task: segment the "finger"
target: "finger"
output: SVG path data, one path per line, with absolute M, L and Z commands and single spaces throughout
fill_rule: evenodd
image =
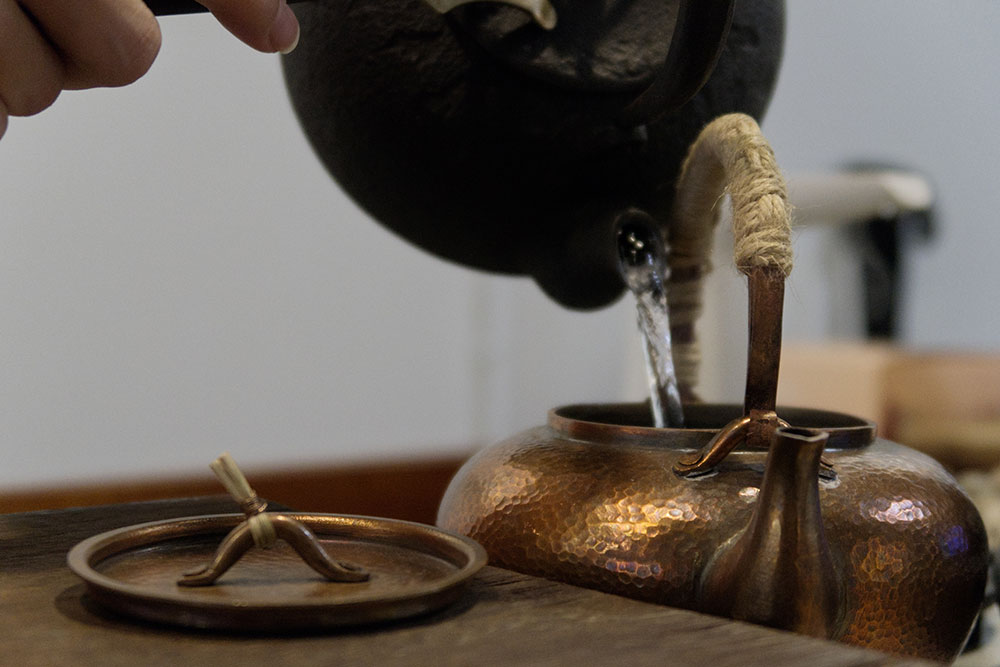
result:
M 18 116 L 31 115 L 45 109 L 54 102 L 63 86 L 64 72 L 62 61 L 31 20 L 14 0 L 0 0 L 0 98 L 8 114 Z
M 260 51 L 289 53 L 298 42 L 299 32 L 299 24 L 293 12 L 285 0 L 198 0 L 207 7 L 226 28 L 241 40 Z
M 141 0 L 72 0 L 65 2 L 54 2 L 50 0 L 21 0 L 21 4 L 34 18 L 46 36 L 60 54 L 65 65 L 65 88 L 87 88 L 99 86 L 119 86 L 131 83 L 147 72 L 158 52 L 161 40 L 159 27 L 152 13 Z
M 0 138 L 1 140 L 6 131 L 8 122 L 8 114 L 5 106 L 1 98 L 0 100 Z

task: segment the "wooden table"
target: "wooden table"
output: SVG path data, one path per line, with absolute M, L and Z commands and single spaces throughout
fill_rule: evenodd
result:
M 184 516 L 233 511 L 232 501 L 220 498 L 150 502 L 64 510 L 0 515 L 0 662 L 7 665 L 258 665 L 571 665 L 698 665 L 839 666 L 927 664 L 713 617 L 622 598 L 487 566 L 476 578 L 462 603 L 425 618 L 360 630 L 266 637 L 195 632 L 137 622 L 102 611 L 86 598 L 83 584 L 65 565 L 65 554 L 75 543 L 93 534 L 135 523 Z

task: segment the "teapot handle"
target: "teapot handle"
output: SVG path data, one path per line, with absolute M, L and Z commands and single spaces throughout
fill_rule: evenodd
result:
M 735 0 L 681 0 L 667 56 L 653 82 L 623 110 L 622 121 L 627 125 L 637 125 L 651 122 L 669 113 L 673 113 L 691 99 L 708 81 L 723 51 L 735 11 Z
M 792 267 L 789 208 L 785 183 L 772 150 L 753 118 L 743 114 L 728 114 L 713 121 L 704 128 L 690 148 L 680 173 L 668 235 L 671 278 L 667 288 L 674 343 L 675 363 L 681 388 L 690 391 L 697 375 L 698 353 L 693 324 L 701 308 L 701 280 L 710 268 L 709 258 L 718 202 L 726 192 L 731 198 L 736 267 L 748 277 L 749 301 L 748 363 L 743 416 L 723 428 L 702 452 L 692 459 L 682 459 L 674 469 L 685 474 L 698 473 L 716 464 L 745 439 L 751 447 L 767 448 L 774 430 L 783 423 L 776 415 L 775 409 L 780 353 L 784 281 Z

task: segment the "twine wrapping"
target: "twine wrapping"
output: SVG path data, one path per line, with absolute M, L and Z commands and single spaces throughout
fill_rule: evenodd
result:
M 277 540 L 277 534 L 271 520 L 264 511 L 266 507 L 266 503 L 262 501 L 251 487 L 249 483 L 228 452 L 225 452 L 211 463 L 210 467 L 224 487 L 239 504 L 241 508 L 247 516 L 247 520 L 255 545 L 264 548 L 268 548 L 274 545 Z
M 275 544 L 277 540 L 277 534 L 271 519 L 264 513 L 260 513 L 248 517 L 247 522 L 250 529 L 252 538 L 257 546 L 263 548 L 269 548 Z
M 715 119 L 704 128 L 690 148 L 678 178 L 668 240 L 671 279 L 666 288 L 673 340 L 674 364 L 681 389 L 691 395 L 697 379 L 701 355 L 693 327 L 702 310 L 702 283 L 711 268 L 710 258 L 714 229 L 719 215 L 718 203 L 729 193 L 732 205 L 735 265 L 744 275 L 759 267 L 774 267 L 787 277 L 793 267 L 790 237 L 791 220 L 785 182 L 771 148 L 754 119 L 744 114 L 728 114 Z

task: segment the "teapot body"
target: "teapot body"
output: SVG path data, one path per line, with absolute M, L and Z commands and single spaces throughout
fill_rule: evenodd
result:
M 688 479 L 673 472 L 677 460 L 702 447 L 728 418 L 740 412 L 737 406 L 688 406 L 692 428 L 656 429 L 645 426 L 645 404 L 608 406 L 578 406 L 552 411 L 549 423 L 480 452 L 460 470 L 443 500 L 438 519 L 440 526 L 469 535 L 484 545 L 494 565 L 660 604 L 710 612 L 702 580 L 722 548 L 740 536 L 751 521 L 760 489 L 767 452 L 736 450 L 709 474 Z M 864 420 L 817 410 L 782 410 L 783 417 L 793 424 L 829 431 L 830 439 L 822 458 L 831 466 L 819 474 L 819 502 L 831 560 L 838 571 L 843 603 L 833 639 L 894 653 L 948 661 L 960 652 L 980 608 L 987 570 L 987 545 L 981 519 L 969 499 L 940 465 L 923 454 L 874 436 L 874 426 Z
M 611 304 L 624 289 L 617 267 L 612 216 L 626 207 L 637 206 L 663 221 L 671 207 L 674 181 L 689 144 L 704 125 L 718 115 L 738 110 L 761 118 L 772 93 L 783 49 L 784 0 L 736 3 L 725 44 L 705 86 L 683 107 L 648 122 L 623 121 L 622 112 L 649 83 L 645 58 L 664 56 L 671 40 L 669 16 L 663 15 L 664 30 L 645 32 L 642 12 L 679 4 L 676 0 L 628 0 L 622 3 L 554 1 L 560 18 L 551 40 L 537 44 L 541 64 L 507 61 L 524 54 L 498 55 L 472 16 L 438 16 L 420 0 L 358 3 L 341 0 L 317 0 L 296 8 L 303 28 L 299 47 L 282 60 L 294 108 L 311 144 L 339 185 L 377 221 L 436 256 L 488 271 L 532 276 L 551 297 L 570 307 L 592 308 Z M 566 33 L 600 48 L 624 22 L 636 31 L 635 39 L 621 39 L 595 63 L 575 51 L 559 51 Z M 588 76 L 549 71 L 548 62 L 573 62 L 576 57 Z M 515 42 L 532 26 L 522 27 L 506 42 Z

